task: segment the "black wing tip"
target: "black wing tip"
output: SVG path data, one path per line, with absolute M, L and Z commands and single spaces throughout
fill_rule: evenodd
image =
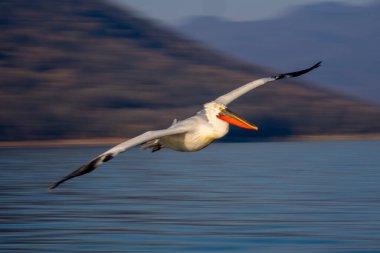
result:
M 66 181 L 70 179 L 71 178 L 73 177 L 68 177 L 71 175 L 69 175 L 50 185 L 49 184 L 48 191 L 51 192 L 61 184 Z
M 48 191 L 50 192 L 54 191 L 52 190 L 59 186 L 59 184 L 63 183 L 60 181 L 57 182 L 52 184 L 48 187 Z
M 61 184 L 66 181 L 76 176 L 72 176 L 71 174 L 67 176 L 56 182 L 52 184 L 48 187 L 48 191 L 51 192 Z
M 58 181 L 52 184 L 48 187 L 48 191 L 52 192 L 51 191 L 56 188 L 61 184 L 66 181 L 77 176 L 84 174 L 89 172 L 83 172 L 84 168 L 88 167 L 88 165 L 84 165 L 86 166 L 83 166 L 66 176 L 61 179 Z
M 65 177 L 64 177 L 60 180 L 52 184 L 48 187 L 48 190 L 51 191 L 57 187 L 64 182 L 72 178 L 86 174 L 92 171 L 103 162 L 106 162 L 112 159 L 115 155 L 114 153 L 110 153 L 108 154 L 102 155 L 94 159 L 90 162 L 84 165 L 78 169 L 74 171 Z
M 70 179 L 81 175 L 84 174 L 88 173 L 90 171 L 86 172 L 82 172 L 83 167 L 81 167 L 81 168 L 75 171 L 58 181 L 52 184 L 48 187 L 48 191 L 50 192 L 54 189 L 56 188 L 61 184 Z
M 300 76 L 309 72 L 321 66 L 322 61 L 317 62 L 317 63 L 310 67 L 309 68 L 294 72 L 285 73 L 272 77 L 276 80 L 278 80 L 286 78 L 291 78 Z

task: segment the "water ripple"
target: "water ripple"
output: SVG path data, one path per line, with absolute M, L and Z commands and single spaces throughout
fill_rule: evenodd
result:
M 185 154 L 166 151 L 153 154 L 132 150 L 90 174 L 68 182 L 54 192 L 48 193 L 46 189 L 49 183 L 71 171 L 89 158 L 101 152 L 106 148 L 58 148 L 0 149 L 0 166 L 1 170 L 0 187 L 0 252 L 265 252 L 380 252 L 380 179 L 380 142 L 291 142 L 278 143 L 215 144 L 198 153 Z M 62 162 L 61 156 L 67 157 L 66 161 Z

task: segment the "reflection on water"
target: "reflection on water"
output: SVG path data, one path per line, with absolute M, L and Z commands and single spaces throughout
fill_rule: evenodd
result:
M 107 147 L 80 148 L 56 148 L 0 149 L 0 234 L 0 252 L 7 252 L 290 252 L 380 252 L 380 142 L 314 142 L 215 144 L 197 153 L 181 153 L 170 151 L 161 151 L 154 154 L 133 150 L 119 156 L 92 173 L 67 182 L 52 193 L 47 192 L 47 186 L 94 156 L 104 151 Z

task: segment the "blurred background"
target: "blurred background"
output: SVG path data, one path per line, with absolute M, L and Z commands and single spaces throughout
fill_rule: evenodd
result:
M 81 252 L 152 252 L 327 253 L 378 253 L 380 248 L 380 142 L 371 140 L 380 138 L 379 61 L 380 1 L 340 1 L 330 2 L 298 0 L 287 1 L 211 0 L 103 0 L 0 0 L 0 148 L 0 252 Z M 52 192 L 47 191 L 48 185 L 78 167 L 90 158 L 107 150 L 107 145 L 149 130 L 169 127 L 174 118 L 183 119 L 202 109 L 201 105 L 254 79 L 305 68 L 323 60 L 321 67 L 299 78 L 270 83 L 240 98 L 229 106 L 235 112 L 259 127 L 260 131 L 240 131 L 234 126 L 224 140 L 237 143 L 216 143 L 198 152 L 181 153 L 164 150 L 150 154 L 132 149 L 93 172 L 73 180 Z M 52 146 L 63 141 L 105 145 L 99 146 Z M 275 140 L 307 140 L 370 139 L 358 141 L 260 141 Z
M 323 67 L 302 78 L 267 85 L 243 97 L 230 106 L 233 110 L 258 125 L 261 130 L 254 134 L 234 128 L 226 140 L 262 140 L 270 138 L 299 138 L 304 135 L 330 139 L 334 136 L 351 136 L 373 138 L 380 133 L 379 83 L 380 1 L 339 1 L 333 2 L 311 1 L 230 1 L 200 0 L 196 1 L 152 0 L 77 1 L 69 0 L 54 2 L 45 0 L 27 1 L 21 0 L 15 1 L 5 0 L 0 2 L 0 140 L 40 140 L 86 138 L 129 137 L 148 130 L 167 127 L 174 118 L 183 119 L 202 109 L 202 104 L 249 81 L 265 76 L 301 69 L 322 60 Z

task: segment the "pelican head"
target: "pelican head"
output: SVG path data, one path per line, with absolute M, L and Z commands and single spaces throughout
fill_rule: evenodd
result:
M 258 127 L 248 122 L 230 110 L 223 104 L 215 102 L 212 102 L 205 104 L 204 107 L 210 120 L 214 121 L 215 117 L 219 119 L 220 120 L 239 127 L 251 130 L 258 130 Z

